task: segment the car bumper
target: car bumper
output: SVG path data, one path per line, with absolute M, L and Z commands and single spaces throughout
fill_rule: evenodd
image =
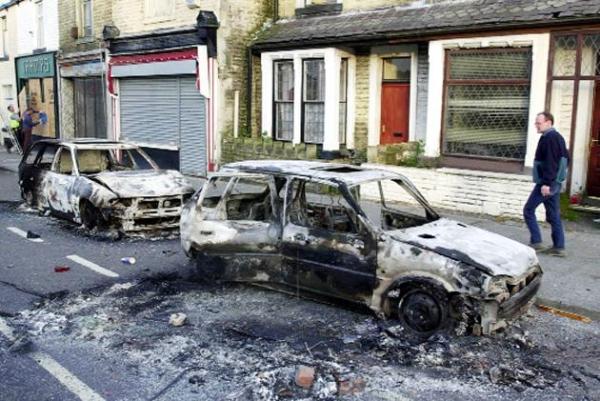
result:
M 473 330 L 474 334 L 480 334 L 487 335 L 506 327 L 510 321 L 514 320 L 526 313 L 534 301 L 536 295 L 541 285 L 543 273 L 539 269 L 531 272 L 523 279 L 522 285 L 518 287 L 518 291 L 513 291 L 509 298 L 500 302 L 496 300 L 486 300 L 481 303 L 480 311 L 481 323 L 474 325 Z
M 129 204 L 125 207 L 122 203 L 118 203 L 111 208 L 105 209 L 104 214 L 108 221 L 114 226 L 125 232 L 138 232 L 164 230 L 171 230 L 179 228 L 179 223 L 183 205 L 188 196 L 184 195 L 174 196 L 152 198 L 141 198 L 128 200 Z

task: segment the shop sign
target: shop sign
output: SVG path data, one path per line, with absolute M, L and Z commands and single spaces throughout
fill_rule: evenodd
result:
M 46 77 L 54 76 L 55 70 L 54 53 L 46 53 L 42 54 L 18 58 L 16 62 L 17 64 L 17 75 L 19 79 Z

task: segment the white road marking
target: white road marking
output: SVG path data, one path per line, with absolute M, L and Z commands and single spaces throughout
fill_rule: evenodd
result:
M 119 274 L 113 272 L 96 264 L 85 259 L 77 255 L 70 255 L 66 257 L 75 262 L 96 272 L 103 275 L 114 278 L 119 277 Z
M 65 387 L 83 401 L 106 401 L 105 399 L 61 365 L 47 353 L 40 351 L 35 351 L 28 354 L 34 361 L 59 381 Z M 14 342 L 15 338 L 13 331 L 8 325 L 4 319 L 0 317 L 0 332 L 10 340 Z
M 39 238 L 27 238 L 27 232 L 24 231 L 16 227 L 6 227 L 6 229 L 12 232 L 17 235 L 22 237 L 32 242 L 38 242 L 36 243 L 44 242 L 43 239 Z

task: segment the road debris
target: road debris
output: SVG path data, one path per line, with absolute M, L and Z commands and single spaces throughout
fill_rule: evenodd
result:
M 38 239 L 42 237 L 38 234 L 32 231 L 28 230 L 26 236 L 27 239 Z
M 423 342 L 413 343 L 364 311 L 344 309 L 256 288 L 231 284 L 210 285 L 161 276 L 129 283 L 113 284 L 106 288 L 41 302 L 39 306 L 12 319 L 11 325 L 25 329 L 36 346 L 53 348 L 66 343 L 72 352 L 84 352 L 86 357 L 98 358 L 114 364 L 116 372 L 130 372 L 145 379 L 149 395 L 156 394 L 155 399 L 208 399 L 236 401 L 315 400 L 343 399 L 369 401 L 392 399 L 503 400 L 550 400 L 543 395 L 551 392 L 560 398 L 584 399 L 587 390 L 600 370 L 597 346 L 598 323 L 587 325 L 568 319 L 560 319 L 534 308 L 531 316 L 518 321 L 519 325 L 490 337 L 436 335 Z M 194 330 L 170 329 L 170 316 L 182 313 L 194 324 Z
M 130 265 L 134 265 L 136 262 L 136 258 L 132 257 L 123 257 L 125 258 L 121 258 L 121 262 L 124 264 Z
M 585 316 L 575 313 L 566 311 L 556 308 L 549 306 L 538 304 L 537 307 L 542 310 L 546 312 L 551 313 L 558 316 L 564 317 L 585 323 L 591 323 L 592 321 L 591 319 Z
M 175 327 L 179 327 L 184 325 L 186 323 L 187 319 L 187 315 L 183 313 L 175 313 L 170 315 L 169 320 L 169 324 Z
M 55 272 L 58 273 L 62 273 L 70 271 L 70 267 L 66 266 L 55 266 L 54 269 Z
M 315 379 L 315 368 L 307 366 L 298 366 L 295 376 L 295 381 L 296 385 L 305 389 L 310 389 L 312 386 Z

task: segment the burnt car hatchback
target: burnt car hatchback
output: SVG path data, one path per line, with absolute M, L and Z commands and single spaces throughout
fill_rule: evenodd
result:
M 460 333 L 469 329 L 476 334 L 488 334 L 501 328 L 524 312 L 532 303 L 541 283 L 542 272 L 533 249 L 502 236 L 439 216 L 406 177 L 388 171 L 329 163 L 294 161 L 250 161 L 224 165 L 185 206 L 182 212 L 180 229 L 182 245 L 187 255 L 196 259 L 200 274 L 210 279 L 252 282 L 278 289 L 292 288 L 365 304 L 381 317 L 398 320 L 408 333 L 423 336 L 452 328 Z
M 43 211 L 48 210 L 54 215 L 80 223 L 89 229 L 116 229 L 122 232 L 144 232 L 150 230 L 165 230 L 178 228 L 182 206 L 192 195 L 193 189 L 178 171 L 162 170 L 136 145 L 104 140 L 81 140 L 68 141 L 44 140 L 34 143 L 25 154 L 19 166 L 19 182 L 23 199 L 31 206 Z

